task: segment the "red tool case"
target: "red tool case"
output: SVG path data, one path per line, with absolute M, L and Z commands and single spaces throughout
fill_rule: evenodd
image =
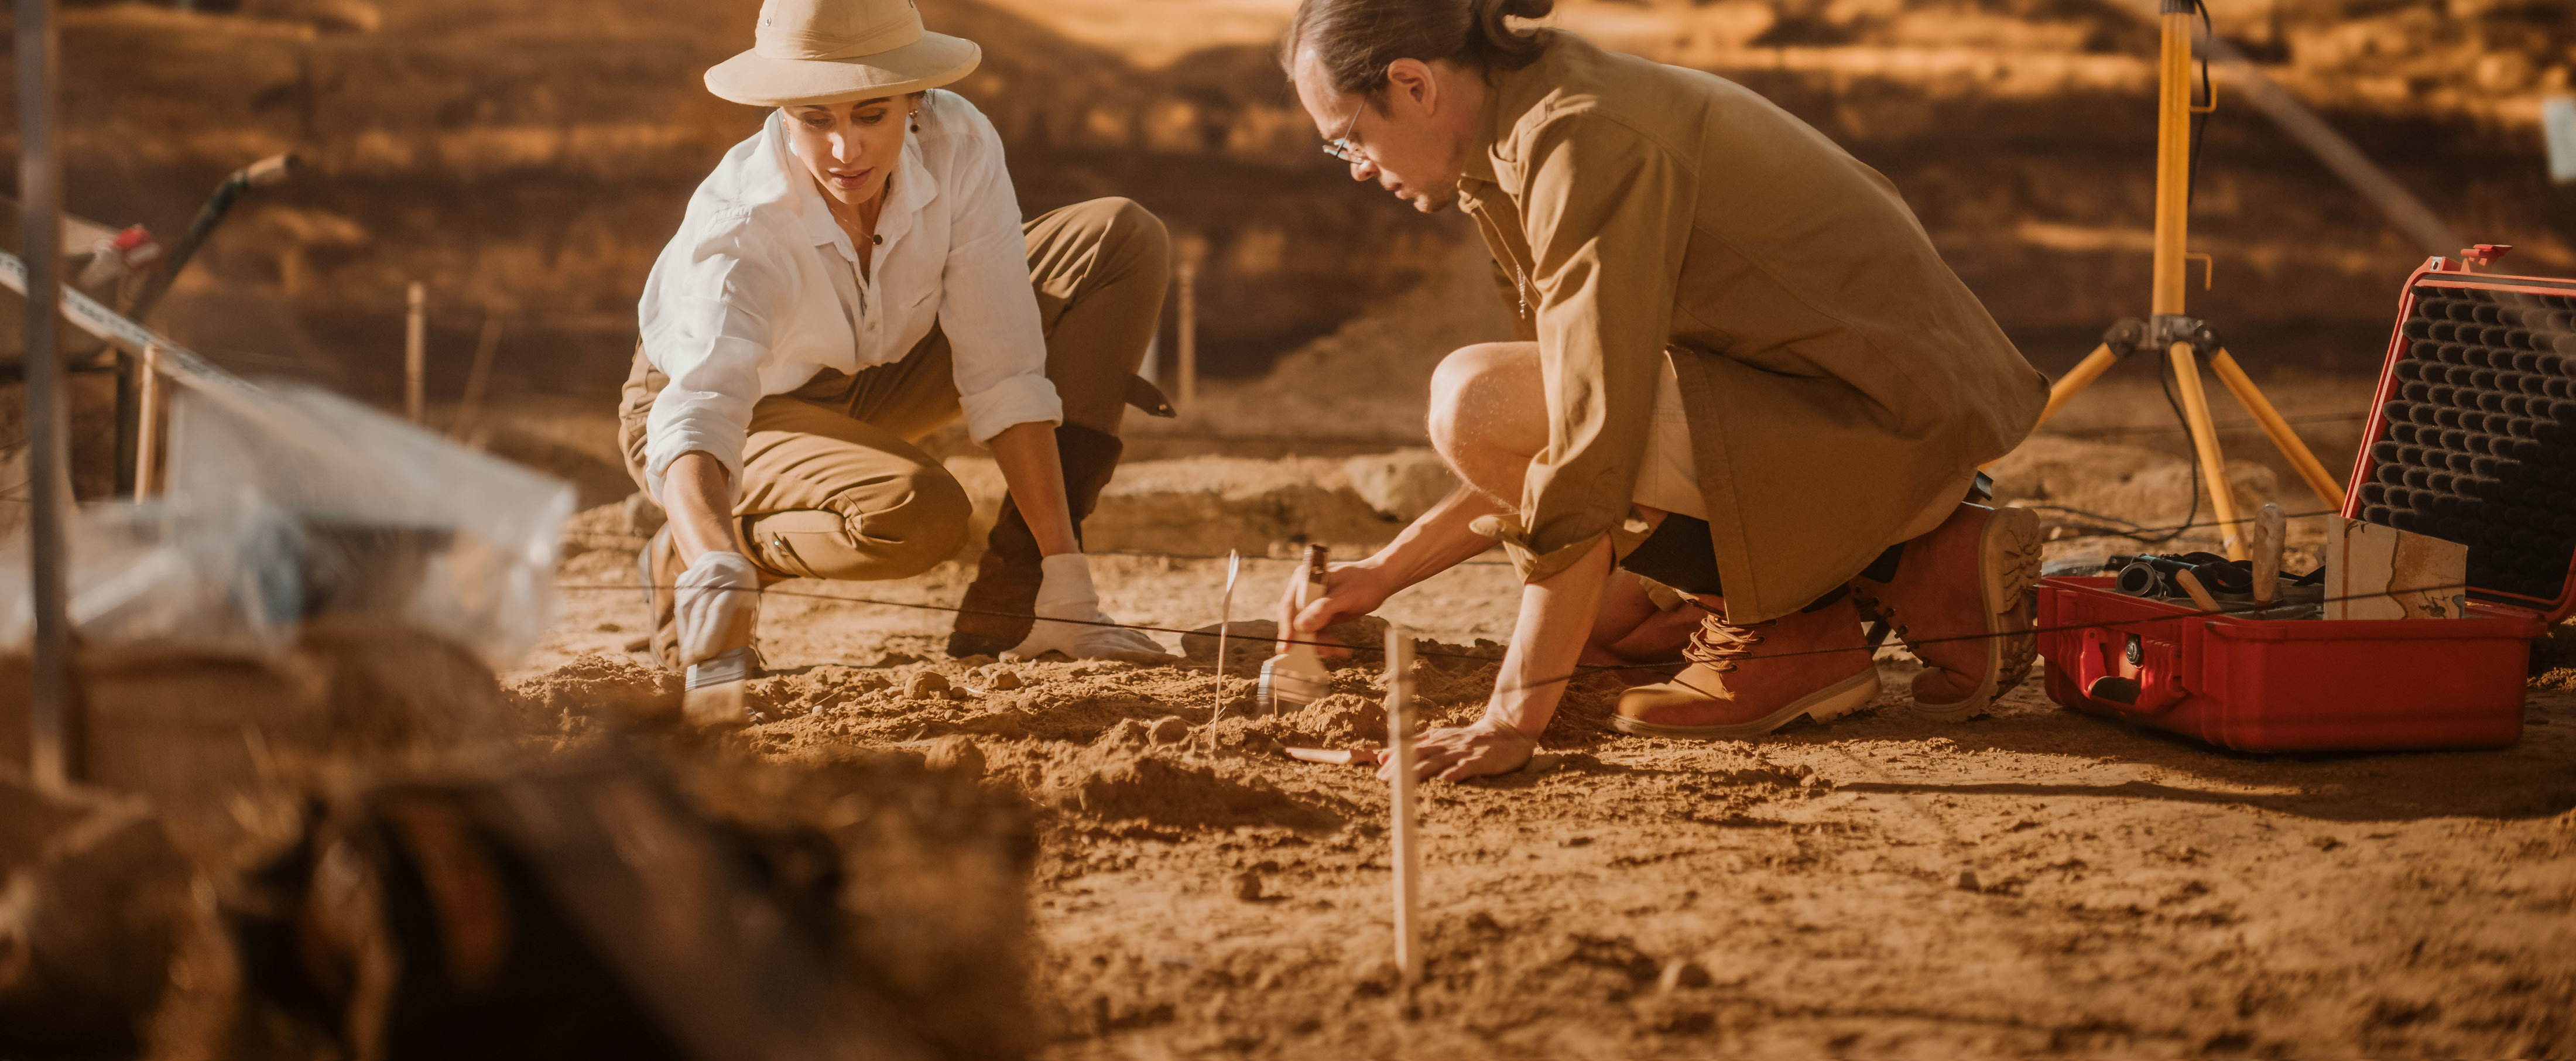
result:
M 2051 577 L 2040 584 L 2037 619 L 2048 694 L 2062 706 L 2177 732 L 2244 751 L 2476 748 L 2511 744 L 2520 737 L 2530 642 L 2576 607 L 2570 555 L 2576 553 L 2576 281 L 2472 272 L 2436 257 L 2410 275 L 2342 516 L 2468 544 L 2469 618 L 2395 620 L 2258 620 L 2206 615 L 2186 606 L 2114 593 L 2108 577 Z

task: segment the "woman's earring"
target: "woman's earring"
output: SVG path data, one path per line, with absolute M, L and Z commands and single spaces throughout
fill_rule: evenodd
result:
M 908 116 L 910 120 L 910 131 L 917 133 L 921 130 L 918 121 L 919 109 L 909 111 Z

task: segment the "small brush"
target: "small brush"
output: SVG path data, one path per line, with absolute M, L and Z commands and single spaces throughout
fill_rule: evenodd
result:
M 1257 689 L 1257 701 L 1264 713 L 1279 714 L 1302 708 L 1329 690 L 1329 675 L 1313 645 L 1297 642 L 1293 626 L 1282 630 L 1283 639 L 1292 640 L 1286 651 L 1264 662 Z M 1299 587 L 1292 619 L 1323 594 L 1327 551 L 1322 545 L 1309 545 L 1304 558 L 1305 578 Z

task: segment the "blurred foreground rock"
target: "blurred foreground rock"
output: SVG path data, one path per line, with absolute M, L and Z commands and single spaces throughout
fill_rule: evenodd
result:
M 461 649 L 404 629 L 315 627 L 295 651 L 268 661 L 130 651 L 84 654 L 75 670 L 86 735 L 74 762 L 88 789 L 69 801 L 40 799 L 0 779 L 0 1057 L 341 1058 L 1016 1057 L 1035 1045 L 1022 987 L 1032 840 L 1023 805 L 978 787 L 966 746 L 933 770 L 918 753 L 860 752 L 781 763 L 759 759 L 736 732 L 676 728 L 660 687 L 563 684 L 540 697 L 505 697 L 492 674 Z M 0 762 L 25 762 L 25 661 L 1 663 Z
M 0 1057 L 129 1057 L 140 1050 L 148 1021 L 165 993 L 190 909 L 192 871 L 140 799 L 93 791 L 54 796 L 42 795 L 17 782 L 0 780 Z

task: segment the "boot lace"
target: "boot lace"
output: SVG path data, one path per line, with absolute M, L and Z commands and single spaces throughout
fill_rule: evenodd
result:
M 1917 641 L 1910 634 L 1910 630 L 1899 618 L 1894 607 L 1862 588 L 1863 583 L 1855 579 L 1850 585 L 1851 594 L 1857 609 L 1863 616 L 1885 626 L 1909 652 L 1920 653 Z M 1885 635 L 1873 633 L 1872 638 L 1873 646 Z
M 1737 670 L 1737 661 L 1750 656 L 1753 648 L 1764 642 L 1764 636 L 1754 628 L 1728 623 L 1720 613 L 1694 603 L 1705 611 L 1698 628 L 1690 636 L 1683 650 L 1684 659 L 1721 673 Z

